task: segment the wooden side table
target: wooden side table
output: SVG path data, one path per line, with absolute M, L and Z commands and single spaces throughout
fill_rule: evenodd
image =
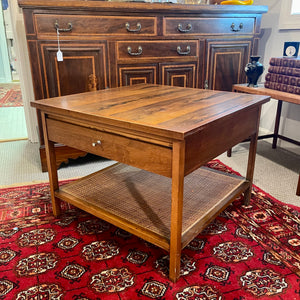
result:
M 272 147 L 274 150 L 277 146 L 277 139 L 281 139 L 294 144 L 300 146 L 300 141 L 297 141 L 285 136 L 278 134 L 279 129 L 281 112 L 282 108 L 282 102 L 294 103 L 300 105 L 300 95 L 293 94 L 271 89 L 265 88 L 263 84 L 260 84 L 257 88 L 252 87 L 248 87 L 247 84 L 234 84 L 232 90 L 234 92 L 242 92 L 250 94 L 264 95 L 269 96 L 274 99 L 278 100 L 276 116 L 274 130 L 274 134 L 263 135 L 258 137 L 258 139 L 273 138 Z M 300 196 L 300 172 L 297 186 L 296 195 Z M 231 154 L 231 148 L 228 152 L 229 157 Z
M 32 105 L 41 111 L 42 116 L 53 211 L 55 215 L 60 215 L 60 201 L 64 200 L 92 214 L 142 238 L 170 252 L 169 277 L 174 283 L 180 275 L 180 264 L 181 250 L 239 195 L 243 192 L 245 204 L 249 203 L 252 184 L 261 107 L 270 98 L 266 96 L 239 94 L 238 98 L 234 93 L 157 85 L 135 85 L 124 87 L 71 95 L 33 102 Z M 54 146 L 56 142 L 114 160 L 121 163 L 59 187 Z M 246 178 L 233 176 L 199 167 L 251 135 Z M 227 137 L 228 130 L 232 130 L 232 134 Z

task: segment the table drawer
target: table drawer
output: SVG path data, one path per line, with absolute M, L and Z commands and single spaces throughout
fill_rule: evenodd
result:
M 194 40 L 185 40 L 165 41 L 154 40 L 150 41 L 123 41 L 117 42 L 117 59 L 140 58 L 151 58 L 174 57 L 192 57 L 196 58 L 198 54 L 198 42 Z
M 163 23 L 163 33 L 165 36 L 172 35 L 181 35 L 185 34 L 189 35 L 210 34 L 216 35 L 229 34 L 253 34 L 254 32 L 255 18 L 164 18 Z
M 80 126 L 48 118 L 47 121 L 47 127 L 49 140 L 69 146 L 84 151 L 110 159 L 114 160 L 163 175 L 171 178 L 171 163 L 172 153 L 171 148 L 119 135 L 98 130 Z
M 67 35 L 74 36 L 78 35 L 83 36 L 94 35 L 124 35 L 128 36 L 137 35 L 141 36 L 145 35 L 155 36 L 156 34 L 157 22 L 155 17 L 147 17 L 109 16 L 96 16 L 74 15 L 63 15 L 41 14 L 35 14 L 34 19 L 37 35 L 52 35 L 56 36 L 57 32 L 56 33 L 55 23 L 62 30 L 66 29 L 68 31 L 61 31 L 61 35 Z

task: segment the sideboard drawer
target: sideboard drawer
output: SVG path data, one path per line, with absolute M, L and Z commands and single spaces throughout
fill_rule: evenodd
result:
M 154 40 L 150 41 L 123 41 L 117 42 L 117 59 L 140 58 L 152 58 L 179 57 L 191 57 L 196 58 L 198 54 L 198 41 L 192 40 L 185 40 L 165 41 Z
M 164 18 L 163 23 L 163 33 L 165 36 L 172 35 L 181 35 L 186 34 L 190 35 L 209 34 L 219 35 L 226 34 L 234 34 L 238 33 L 243 34 L 253 34 L 254 32 L 255 18 Z
M 58 120 L 47 118 L 47 128 L 49 140 L 69 146 L 90 153 L 110 159 L 157 173 L 164 176 L 171 177 L 171 166 L 172 150 L 168 147 L 139 140 L 133 138 L 81 126 Z
M 56 31 L 55 24 L 57 24 L 60 29 L 67 29 L 67 31 L 61 31 L 60 34 L 67 36 L 69 35 L 73 37 L 77 35 L 81 36 L 96 35 L 117 35 L 119 36 L 126 35 L 130 36 L 135 35 L 144 36 L 142 35 L 151 36 L 155 36 L 157 33 L 157 21 L 155 17 L 109 16 L 97 16 L 75 15 L 63 15 L 41 14 L 35 14 L 34 17 L 36 32 L 39 35 L 52 35 L 56 36 L 57 32 Z

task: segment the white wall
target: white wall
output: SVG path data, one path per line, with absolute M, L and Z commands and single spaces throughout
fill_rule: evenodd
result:
M 267 5 L 269 9 L 268 13 L 263 15 L 262 20 L 262 29 L 264 33 L 259 45 L 258 55 L 261 55 L 261 61 L 265 67 L 264 73 L 261 79 L 263 81 L 269 65 L 269 61 L 271 57 L 278 57 L 283 55 L 283 46 L 286 41 L 300 41 L 300 30 L 279 30 L 279 20 L 282 2 L 286 2 L 286 0 L 254 0 L 254 4 L 259 5 Z M 300 105 L 288 103 L 283 103 L 279 133 L 295 140 L 300 141 Z M 262 131 L 272 132 L 274 128 L 277 101 L 271 99 L 271 102 L 266 104 L 263 106 L 261 122 L 260 124 Z M 300 154 L 300 151 L 298 146 L 283 141 L 279 141 L 278 145 Z
M 37 120 L 36 114 L 36 110 L 30 106 L 30 101 L 34 101 L 33 83 L 32 85 L 31 71 L 29 61 L 29 56 L 27 47 L 25 29 L 22 11 L 18 6 L 17 0 L 10 0 L 9 3 L 10 12 L 12 29 L 15 40 L 15 48 L 17 60 L 17 68 L 19 75 L 20 80 L 20 84 L 24 106 L 24 110 L 27 130 L 28 132 L 28 139 L 32 142 L 39 142 Z

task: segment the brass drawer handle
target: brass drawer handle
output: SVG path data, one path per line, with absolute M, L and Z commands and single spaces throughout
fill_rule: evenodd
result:
M 96 142 L 92 143 L 92 146 L 95 147 L 98 145 L 101 145 L 101 141 L 99 140 Z
M 232 23 L 231 26 L 231 31 L 235 32 L 239 32 L 242 28 L 243 30 L 243 23 L 240 23 L 238 28 L 236 27 L 234 23 Z
M 54 25 L 55 29 L 59 32 L 70 32 L 72 29 L 72 23 L 69 22 L 68 24 L 68 28 L 62 29 L 63 28 L 59 28 L 59 25 L 57 20 Z
M 178 24 L 177 28 L 179 32 L 185 33 L 191 31 L 192 29 L 192 24 L 189 23 L 189 25 L 188 23 L 185 29 L 182 28 L 182 24 Z
M 186 55 L 190 54 L 191 50 L 191 48 L 188 44 L 186 47 L 186 51 L 182 51 L 181 46 L 177 46 L 177 53 L 180 55 Z
M 131 30 L 130 25 L 127 21 L 125 24 L 125 26 L 127 31 L 130 32 L 140 32 L 141 30 L 141 23 L 138 22 L 136 25 L 136 29 L 132 29 Z
M 129 55 L 133 56 L 137 56 L 142 54 L 142 50 L 143 51 L 141 46 L 138 46 L 138 52 L 132 52 L 132 49 L 129 45 L 127 49 Z

